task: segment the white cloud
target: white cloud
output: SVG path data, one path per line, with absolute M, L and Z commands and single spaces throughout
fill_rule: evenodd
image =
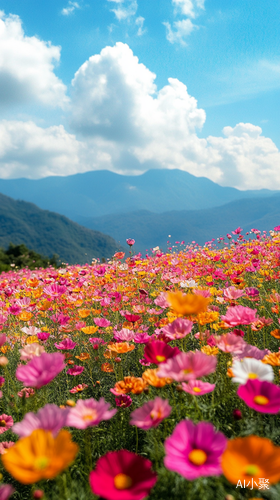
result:
M 204 9 L 204 0 L 172 0 L 172 3 L 175 7 L 175 14 L 181 13 L 179 14 L 189 17 L 195 18 L 197 14 L 197 9 Z
M 62 9 L 61 14 L 67 16 L 74 12 L 75 9 L 77 9 L 81 8 L 79 4 L 77 2 L 69 1 L 68 3 L 68 7 Z
M 145 19 L 142 17 L 140 16 L 136 18 L 135 22 L 136 26 L 139 26 L 137 33 L 137 36 L 141 36 L 148 30 L 144 29 L 143 31 L 143 26 Z
M 196 28 L 199 28 L 195 25 L 194 25 L 190 19 L 183 19 L 185 20 L 177 21 L 173 23 L 176 30 L 177 31 L 173 31 L 169 22 L 165 22 L 163 23 L 166 27 L 166 37 L 169 42 L 173 44 L 174 43 L 179 43 L 185 47 L 186 43 L 184 39 L 187 35 L 188 37 L 192 31 Z
M 66 87 L 63 83 L 54 73 L 54 65 L 58 63 L 60 59 L 60 47 L 54 46 L 49 42 L 40 41 L 36 36 L 30 37 L 25 36 L 19 16 L 13 15 L 6 16 L 1 11 L 0 19 L 0 107 L 4 107 L 35 102 L 51 106 L 61 106 L 65 105 L 67 101 L 66 92 Z
M 118 7 L 110 10 L 115 14 L 116 18 L 120 21 L 128 19 L 132 17 L 136 14 L 138 6 L 137 1 L 138 0 L 108 0 L 106 1 L 117 3 Z

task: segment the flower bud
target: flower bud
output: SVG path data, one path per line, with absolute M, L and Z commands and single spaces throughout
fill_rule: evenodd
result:
M 242 417 L 242 413 L 239 409 L 235 409 L 233 412 L 233 418 L 236 420 L 240 420 L 244 417 Z
M 44 491 L 42 490 L 38 490 L 40 489 L 36 490 L 33 493 L 33 498 L 36 499 L 42 499 L 44 496 Z
M 2 356 L 0 358 L 0 366 L 3 366 L 4 367 L 8 365 L 9 362 L 7 358 L 8 357 Z

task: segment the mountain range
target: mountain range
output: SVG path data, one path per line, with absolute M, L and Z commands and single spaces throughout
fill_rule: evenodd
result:
M 139 176 L 124 176 L 106 170 L 94 171 L 62 177 L 57 175 L 36 180 L 26 179 L 0 179 L 0 192 L 13 198 L 35 203 L 38 207 L 58 213 L 78 222 L 80 217 L 97 217 L 105 215 L 129 213 L 140 210 L 147 210 L 154 213 L 161 213 L 176 210 L 199 210 L 221 206 L 229 202 L 249 198 L 271 196 L 274 192 L 266 189 L 243 191 L 229 187 L 223 187 L 204 177 L 195 177 L 187 172 L 176 169 L 172 170 L 160 169 L 156 170 L 150 170 Z
M 35 204 L 22 201 L 17 201 L 0 193 L 0 247 L 7 248 L 10 242 L 16 245 L 24 243 L 29 248 L 49 257 L 57 253 L 61 261 L 71 264 L 79 263 L 80 264 L 87 262 L 91 263 L 92 258 L 110 258 L 118 250 L 123 250 L 111 237 L 81 226 L 65 217 L 49 211 L 40 209 Z

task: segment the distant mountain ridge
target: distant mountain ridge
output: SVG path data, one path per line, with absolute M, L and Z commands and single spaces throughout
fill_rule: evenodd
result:
M 110 258 L 118 250 L 123 249 L 112 238 L 101 233 L 81 226 L 65 217 L 55 213 L 38 208 L 36 205 L 22 201 L 17 201 L 0 193 L 0 247 L 7 249 L 10 242 L 18 245 L 23 243 L 30 249 L 50 257 L 54 254 L 58 254 L 61 260 L 70 264 L 82 264 L 86 262 L 91 263 L 92 258 Z
M 0 192 L 13 198 L 34 203 L 42 209 L 47 209 L 66 216 L 78 222 L 81 217 L 97 217 L 112 214 L 119 214 L 133 212 L 140 210 L 147 210 L 158 214 L 174 210 L 198 210 L 221 206 L 229 202 L 246 198 L 258 197 L 263 198 L 279 192 L 266 190 L 240 191 L 234 188 L 221 186 L 204 177 L 196 177 L 184 171 L 176 170 L 158 169 L 160 170 L 150 170 L 139 176 L 124 176 L 106 170 L 94 171 L 62 177 L 48 177 L 36 180 L 24 179 L 12 179 L 6 180 L 0 179 Z
M 280 224 L 280 193 L 270 197 L 239 200 L 231 202 L 222 206 L 209 209 L 188 211 L 170 211 L 158 214 L 143 210 L 121 215 L 110 215 L 93 218 L 80 217 L 80 223 L 87 227 L 109 234 L 118 241 L 123 241 L 128 237 L 133 237 L 136 241 L 134 248 L 135 252 L 141 251 L 143 253 L 148 249 L 158 246 L 165 251 L 170 246 L 166 241 L 184 241 L 189 244 L 193 240 L 202 245 L 209 240 L 223 236 L 241 226 L 244 234 L 254 228 L 268 231 Z

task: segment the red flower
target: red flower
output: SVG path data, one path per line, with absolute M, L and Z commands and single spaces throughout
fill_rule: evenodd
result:
M 98 460 L 96 465 L 96 469 L 90 473 L 89 481 L 93 493 L 101 497 L 106 500 L 141 500 L 148 496 L 151 490 L 157 481 L 157 474 L 151 470 L 151 462 L 127 450 L 119 450 L 121 451 L 109 452 Z
M 127 313 L 123 316 L 125 316 L 126 320 L 133 323 L 138 321 L 138 320 L 142 318 L 138 315 L 130 314 L 131 313 Z
M 172 347 L 168 345 L 164 342 L 159 340 L 148 343 L 145 347 L 144 350 L 144 355 L 146 360 L 152 363 L 158 364 L 166 362 L 169 359 L 175 356 L 181 352 L 177 347 L 172 348 Z

